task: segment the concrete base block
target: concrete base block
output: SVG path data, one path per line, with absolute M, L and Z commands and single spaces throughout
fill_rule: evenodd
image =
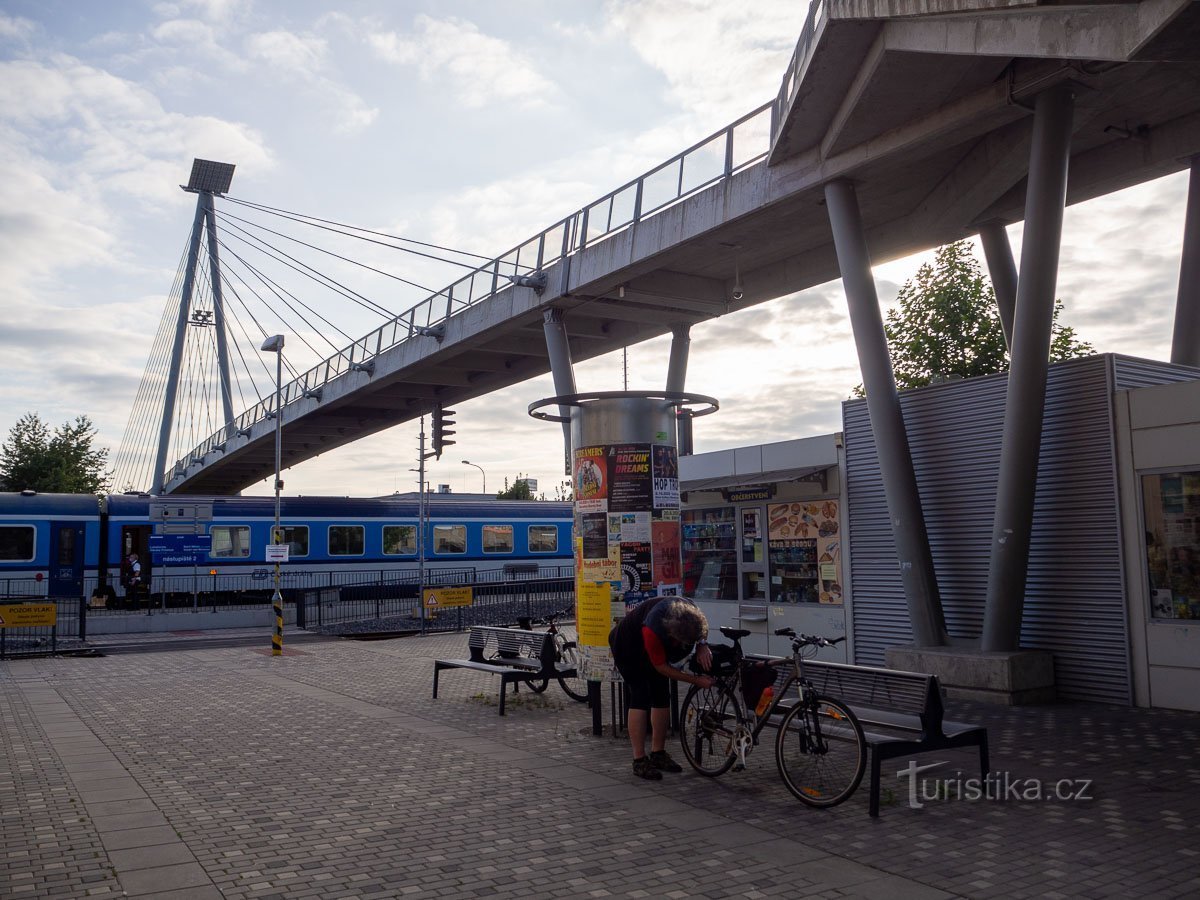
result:
M 962 647 L 934 648 L 896 647 L 885 651 L 886 665 L 895 669 L 936 675 L 948 698 L 968 700 L 1004 705 L 1024 705 L 1053 702 L 1056 698 L 1053 656 L 1049 651 L 1026 650 L 987 653 Z

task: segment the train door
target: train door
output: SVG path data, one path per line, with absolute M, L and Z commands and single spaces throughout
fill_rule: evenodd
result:
M 141 591 L 148 594 L 148 587 L 151 583 L 151 555 L 149 549 L 150 525 L 123 525 L 121 531 L 121 549 L 119 562 L 121 567 L 123 586 L 125 583 L 126 561 L 131 553 L 136 553 L 141 567 Z
M 81 596 L 83 592 L 84 567 L 84 527 L 81 523 L 69 522 L 51 522 L 51 528 L 49 577 L 48 592 L 51 597 L 72 597 Z

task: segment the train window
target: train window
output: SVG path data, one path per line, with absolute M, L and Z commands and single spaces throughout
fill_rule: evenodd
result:
M 528 541 L 530 553 L 547 553 L 558 552 L 558 530 L 556 526 L 548 525 L 537 525 L 528 527 Z
M 328 533 L 328 552 L 330 556 L 351 555 L 364 555 L 364 526 L 345 526 L 330 526 Z
M 462 525 L 435 525 L 433 529 L 433 535 L 434 553 L 443 554 L 461 554 L 466 552 L 466 527 Z
M 283 542 L 289 545 L 289 557 L 305 557 L 309 555 L 309 526 L 282 526 L 283 534 Z
M 59 550 L 58 548 L 58 565 L 63 566 L 71 566 L 74 561 L 76 538 L 76 530 L 69 528 L 63 528 L 58 531 Z
M 514 548 L 513 535 L 513 527 L 508 525 L 483 525 L 482 530 L 483 553 L 512 553 Z
M 248 557 L 250 553 L 250 528 L 246 526 L 212 526 L 210 530 L 212 541 L 211 558 L 221 558 Z
M 34 557 L 34 536 L 35 532 L 33 526 L 0 526 L 0 560 L 7 561 L 31 561 Z
M 409 525 L 384 525 L 383 530 L 383 554 L 388 555 L 411 555 L 416 553 L 416 527 Z

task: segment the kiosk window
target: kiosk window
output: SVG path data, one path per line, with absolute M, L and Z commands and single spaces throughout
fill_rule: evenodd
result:
M 482 530 L 483 553 L 513 553 L 513 526 L 484 525 Z
M 530 553 L 552 553 L 558 551 L 558 530 L 556 526 L 535 525 L 528 527 L 528 541 Z
M 462 525 L 439 525 L 433 527 L 433 534 L 434 554 L 462 554 L 466 552 L 466 527 Z
M 21 525 L 23 526 L 0 526 L 0 560 L 7 561 L 31 561 L 34 557 L 34 527 Z
M 241 558 L 248 557 L 250 552 L 250 526 L 213 526 L 210 531 L 212 541 L 211 558 Z
M 1200 619 L 1200 471 L 1149 474 L 1142 477 L 1146 556 L 1152 619 L 1192 620 Z
M 412 555 L 416 553 L 416 527 L 409 525 L 388 525 L 383 527 L 383 551 L 385 555 Z
M 328 534 L 328 551 L 330 556 L 339 556 L 360 555 L 364 554 L 364 534 L 365 530 L 363 526 L 330 526 Z

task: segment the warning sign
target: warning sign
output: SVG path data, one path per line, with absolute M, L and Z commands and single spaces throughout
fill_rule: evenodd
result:
M 468 607 L 473 605 L 473 588 L 468 587 L 446 587 L 428 588 L 424 590 L 423 601 L 424 609 L 433 610 L 457 607 Z
M 56 625 L 56 606 L 52 604 L 15 604 L 11 605 L 0 605 L 0 628 L 21 627 L 52 626 Z

